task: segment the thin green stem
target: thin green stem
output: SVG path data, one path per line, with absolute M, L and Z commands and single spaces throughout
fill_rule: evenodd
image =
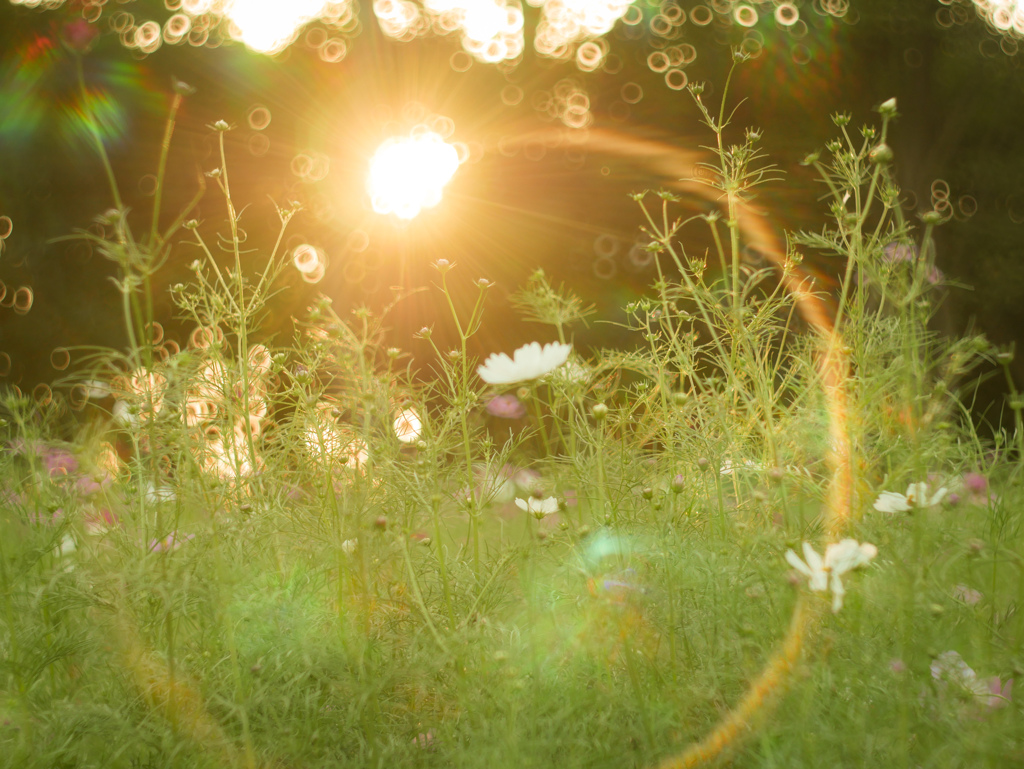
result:
M 149 240 L 151 245 L 157 242 L 164 181 L 171 140 L 175 125 L 176 115 L 183 98 L 180 93 L 174 93 L 162 141 L 158 164 L 157 175 L 153 206 L 151 227 Z

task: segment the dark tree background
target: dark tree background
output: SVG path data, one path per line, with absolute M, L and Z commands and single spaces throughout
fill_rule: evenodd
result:
M 671 90 L 645 64 L 652 42 L 642 29 L 619 25 L 608 37 L 621 71 L 581 73 L 573 65 L 541 59 L 529 49 L 515 70 L 477 63 L 462 73 L 449 65 L 458 40 L 440 37 L 401 43 L 383 37 L 369 8 L 361 9 L 361 28 L 340 63 L 325 63 L 300 41 L 275 59 L 229 44 L 214 49 L 164 46 L 146 57 L 125 49 L 109 30 L 93 40 L 80 24 L 81 8 L 71 3 L 44 13 L 1 2 L 0 7 L 0 212 L 15 225 L 0 254 L 0 275 L 10 300 L 18 286 L 31 287 L 34 305 L 26 315 L 0 306 L 0 348 L 11 360 L 1 384 L 28 390 L 57 376 L 50 363 L 54 347 L 125 344 L 110 264 L 81 244 L 53 240 L 89 223 L 113 203 L 98 157 L 75 129 L 76 57 L 68 48 L 92 46 L 81 58 L 85 82 L 104 94 L 108 149 L 133 217 L 145 222 L 150 203 L 147 176 L 154 171 L 174 77 L 196 88 L 181 112 L 171 155 L 165 218 L 193 195 L 200 174 L 217 164 L 210 124 L 221 118 L 237 126 L 228 136 L 228 164 L 251 244 L 268 244 L 276 229 L 272 200 L 300 200 L 306 209 L 294 225 L 294 242 L 313 241 L 333 257 L 325 280 L 313 287 L 292 279 L 278 297 L 264 334 L 287 334 L 289 321 L 322 291 L 342 314 L 360 303 L 383 307 L 393 285 L 429 286 L 437 280 L 429 264 L 441 256 L 457 263 L 456 282 L 485 277 L 498 282 L 478 353 L 510 348 L 538 335 L 535 328 L 509 320 L 507 298 L 537 266 L 593 302 L 604 320 L 620 320 L 622 304 L 652 281 L 650 267 L 628 257 L 642 217 L 626 193 L 670 182 L 628 152 L 573 152 L 520 140 L 556 129 L 539 115 L 533 98 L 571 77 L 588 92 L 595 126 L 621 138 L 622 146 L 638 141 L 690 151 L 711 141 L 688 94 Z M 763 189 L 761 201 L 779 228 L 820 228 L 820 189 L 798 161 L 833 135 L 832 112 L 851 112 L 854 126 L 875 122 L 877 104 L 895 95 L 901 116 L 891 137 L 902 187 L 927 210 L 933 180 L 944 179 L 963 211 L 938 230 L 938 265 L 959 287 L 950 287 L 935 325 L 946 334 L 980 331 L 1001 345 L 1024 338 L 1024 102 L 1022 56 L 985 26 L 967 2 L 944 5 L 936 0 L 851 0 L 846 20 L 822 19 L 802 5 L 810 28 L 797 63 L 792 41 L 770 24 L 762 25 L 760 56 L 740 67 L 731 94 L 743 100 L 733 128 L 764 128 L 765 146 L 787 179 Z M 404 226 L 372 213 L 363 190 L 366 162 L 389 119 L 410 118 L 410 102 L 455 121 L 457 138 L 474 144 L 480 159 L 461 168 L 441 205 Z M 682 30 L 699 55 L 686 69 L 689 79 L 709 83 L 705 98 L 715 102 L 745 29 L 716 23 Z M 401 301 L 387 321 L 394 343 L 414 350 L 413 331 L 434 322 L 443 334 L 444 314 L 432 289 Z M 188 278 L 195 252 L 179 246 L 159 275 L 157 315 L 181 338 L 165 287 Z M 998 424 L 1004 383 L 994 375 L 983 388 L 976 410 Z M 300 152 L 330 165 L 320 180 L 298 179 L 292 165 Z M 246 121 L 254 105 L 266 107 L 273 118 L 258 140 Z M 595 325 L 580 341 L 611 345 L 620 342 L 612 325 Z M 224 202 L 210 189 L 196 216 L 221 221 Z M 631 106 L 621 101 L 625 82 L 641 85 L 645 97 Z M 522 90 L 522 102 L 509 106 L 499 95 L 510 84 Z M 842 267 L 823 258 L 814 266 L 826 276 L 839 274 Z M 703 233 L 694 231 L 692 248 L 701 249 Z M 1012 366 L 1018 381 L 1024 383 L 1024 365 Z M 146 2 L 128 4 L 144 15 Z

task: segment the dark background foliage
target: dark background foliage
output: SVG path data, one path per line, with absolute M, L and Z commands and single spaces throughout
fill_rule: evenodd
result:
M 621 138 L 622 146 L 637 140 L 689 151 L 711 141 L 688 94 L 671 90 L 644 65 L 651 41 L 621 26 L 609 36 L 623 71 L 587 74 L 537 57 L 529 50 L 513 71 L 476 63 L 462 74 L 448 64 L 458 41 L 436 38 L 400 44 L 381 35 L 368 7 L 362 9 L 360 31 L 342 62 L 326 64 L 300 43 L 273 59 L 231 44 L 214 49 L 165 46 L 145 58 L 124 49 L 114 34 L 104 32 L 82 58 L 85 81 L 106 94 L 109 149 L 133 216 L 149 215 L 145 176 L 154 169 L 174 77 L 197 88 L 184 106 L 174 139 L 166 199 L 169 212 L 191 197 L 200 174 L 217 163 L 209 123 L 222 118 L 238 127 L 229 136 L 229 163 L 251 244 L 268 244 L 276 226 L 271 200 L 300 200 L 307 208 L 294 225 L 294 242 L 313 241 L 333 257 L 326 279 L 314 288 L 291 279 L 276 299 L 264 333 L 287 340 L 289 323 L 319 291 L 330 296 L 341 315 L 360 303 L 381 307 L 391 299 L 391 286 L 428 286 L 437 280 L 429 265 L 441 256 L 458 263 L 457 282 L 485 277 L 498 283 L 477 353 L 514 347 L 539 333 L 509 319 L 507 297 L 538 266 L 597 305 L 599 320 L 622 320 L 621 307 L 654 279 L 651 269 L 628 259 L 641 217 L 626 193 L 671 181 L 629 152 L 500 151 L 511 139 L 554 129 L 531 107 L 531 95 L 572 76 L 588 90 L 596 126 Z M 974 198 L 976 213 L 957 216 L 938 231 L 938 265 L 953 283 L 936 320 L 937 330 L 953 335 L 978 330 L 1002 345 L 1024 337 L 1024 153 L 1021 55 L 1010 55 L 968 4 L 943 5 L 935 0 L 852 0 L 847 20 L 811 24 L 805 64 L 794 64 L 790 42 L 766 26 L 762 55 L 741 67 L 732 91 L 733 100 L 745 99 L 735 121 L 736 136 L 748 124 L 764 128 L 764 144 L 786 179 L 763 188 L 761 202 L 778 228 L 817 229 L 822 222 L 821 188 L 798 162 L 836 133 L 830 114 L 850 111 L 854 126 L 875 122 L 874 107 L 895 95 L 901 115 L 891 139 L 901 185 L 926 211 L 934 179 L 948 181 L 952 199 Z M 0 3 L 0 212 L 15 222 L 0 258 L 0 277 L 9 291 L 31 286 L 35 304 L 25 316 L 0 307 L 0 348 L 12 361 L 3 383 L 27 390 L 56 376 L 49 359 L 55 346 L 124 345 L 110 264 L 81 245 L 52 240 L 86 226 L 112 203 L 101 165 L 75 128 L 76 74 L 67 25 L 81 16 L 72 3 L 49 13 Z M 441 206 L 402 226 L 372 213 L 362 192 L 366 165 L 387 117 L 400 119 L 410 100 L 456 121 L 456 138 L 479 143 L 482 159 L 459 170 Z M 743 30 L 717 25 L 702 29 L 690 25 L 683 34 L 699 54 L 687 70 L 691 81 L 708 81 L 705 98 L 715 103 Z M 444 313 L 432 291 L 401 301 L 387 320 L 393 343 L 422 354 L 413 331 L 432 323 L 444 334 Z M 182 342 L 188 328 L 175 326 L 166 286 L 187 279 L 194 252 L 182 245 L 159 275 L 157 315 Z M 246 115 L 255 103 L 270 109 L 269 150 L 255 157 Z M 302 151 L 328 158 L 331 171 L 319 182 L 297 180 L 290 163 Z M 1000 421 L 1002 382 L 991 377 L 975 409 L 993 424 Z M 586 344 L 626 344 L 616 326 L 598 323 L 580 338 Z M 222 200 L 211 190 L 200 204 L 199 219 L 222 220 Z M 624 110 L 618 95 L 627 80 L 642 85 L 644 100 Z M 832 258 L 816 254 L 813 267 L 827 280 L 843 270 Z M 526 97 L 517 106 L 504 105 L 498 94 L 510 83 L 521 87 Z M 595 260 L 611 249 L 616 274 L 595 274 Z M 695 228 L 687 247 L 702 251 L 706 234 Z M 351 248 L 362 232 L 370 237 L 365 252 Z M 960 23 L 944 26 L 952 6 Z M 1024 381 L 1019 360 L 1013 370 Z

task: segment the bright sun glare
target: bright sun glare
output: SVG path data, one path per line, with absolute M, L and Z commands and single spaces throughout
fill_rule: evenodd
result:
M 290 45 L 303 25 L 323 15 L 328 4 L 327 0 L 289 0 L 285 2 L 268 2 L 264 0 L 232 0 L 225 9 L 232 25 L 231 34 L 254 50 L 266 53 L 275 53 Z
M 450 181 L 459 165 L 459 158 L 456 149 L 435 132 L 424 132 L 412 136 L 388 139 L 379 148 L 371 160 L 367 186 L 373 208 L 379 214 L 392 213 L 403 219 L 413 219 L 422 209 L 435 206 L 441 200 L 443 186 Z

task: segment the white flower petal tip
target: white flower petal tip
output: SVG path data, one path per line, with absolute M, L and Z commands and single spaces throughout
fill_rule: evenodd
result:
M 941 487 L 933 494 L 929 495 L 928 484 L 923 482 L 909 484 L 906 494 L 900 494 L 896 492 L 882 491 L 872 506 L 876 511 L 890 513 L 907 512 L 914 509 L 923 509 L 933 507 L 941 503 L 947 495 L 948 491 L 947 487 Z
M 927 508 L 935 506 L 941 503 L 947 494 L 947 489 L 944 487 L 938 489 L 934 494 L 929 496 L 928 489 L 928 485 L 924 482 L 919 482 L 910 485 L 905 496 L 907 500 L 912 506 L 920 508 Z
M 808 577 L 813 577 L 814 573 L 812 569 L 803 561 L 799 557 L 794 551 L 790 549 L 785 554 L 786 559 L 792 566 L 803 574 Z
M 531 497 L 527 499 L 516 498 L 515 503 L 520 509 L 532 515 L 538 519 L 542 519 L 548 515 L 555 513 L 558 509 L 558 500 L 554 497 L 549 497 L 542 499 L 538 499 Z
M 845 590 L 841 580 L 842 575 L 867 564 L 877 555 L 877 548 L 871 543 L 859 543 L 853 539 L 845 539 L 837 543 L 829 544 L 826 548 L 824 557 L 819 556 L 809 543 L 803 542 L 804 561 L 794 551 L 788 550 L 785 556 L 788 563 L 808 579 L 808 588 L 814 592 L 824 592 L 829 590 L 833 593 L 832 611 L 837 612 L 842 608 Z
M 563 365 L 567 360 L 572 348 L 571 344 L 552 343 L 542 346 L 536 341 L 515 350 L 511 359 L 506 353 L 492 353 L 477 369 L 478 376 L 487 384 L 504 385 L 533 380 L 548 374 Z

